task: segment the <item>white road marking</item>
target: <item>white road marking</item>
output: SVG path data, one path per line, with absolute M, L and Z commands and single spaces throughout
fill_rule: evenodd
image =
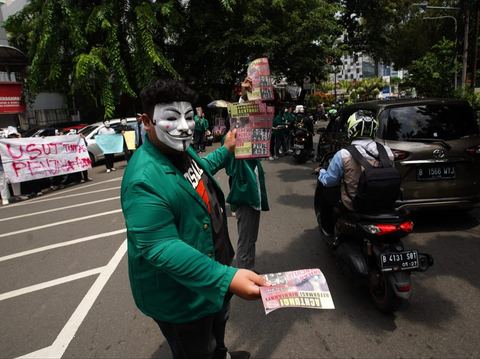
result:
M 77 239 L 60 243 L 55 244 L 42 247 L 13 254 L 1 257 L 0 258 L 0 262 L 24 256 L 62 247 L 76 244 L 96 239 L 112 236 L 126 232 L 126 229 L 118 230 L 94 235 Z
M 57 359 L 62 357 L 83 321 L 111 276 L 114 272 L 127 250 L 127 240 L 125 240 L 107 265 L 105 266 L 95 282 L 85 296 L 51 346 L 39 350 L 22 356 L 21 358 L 52 358 Z
M 26 287 L 16 290 L 0 294 L 0 301 L 8 299 L 25 294 L 40 290 L 62 284 L 75 280 L 100 273 L 105 267 L 101 267 L 89 270 L 64 277 Z
M 0 219 L 0 222 L 15 219 L 21 218 L 22 219 L 26 217 L 31 216 L 54 212 L 57 211 L 62 211 L 66 209 L 74 208 L 82 206 L 85 206 L 93 204 L 98 203 L 114 200 L 120 198 L 120 196 L 115 196 L 117 197 L 113 197 L 105 199 L 77 204 L 69 206 L 61 207 L 43 211 L 31 213 Z
M 75 222 L 107 215 L 117 213 L 122 211 L 122 209 L 116 209 L 118 210 L 114 210 L 106 212 L 99 213 L 87 216 L 62 221 L 48 224 L 35 227 L 31 227 L 26 229 L 0 234 L 0 238 L 6 237 L 23 233 L 34 231 L 41 229 L 48 228 L 61 225 Z

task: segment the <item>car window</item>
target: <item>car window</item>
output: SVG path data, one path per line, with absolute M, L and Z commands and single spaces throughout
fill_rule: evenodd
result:
M 393 140 L 402 141 L 410 139 L 421 138 L 451 140 L 458 139 L 478 134 L 479 131 L 475 119 L 473 111 L 470 107 L 461 105 L 446 105 L 433 105 L 400 107 L 383 111 L 380 116 L 385 127 L 382 130 L 382 138 L 389 140 Z
M 83 128 L 79 131 L 77 132 L 83 134 L 85 137 L 89 135 L 92 131 L 96 129 L 99 126 L 94 125 L 90 125 Z

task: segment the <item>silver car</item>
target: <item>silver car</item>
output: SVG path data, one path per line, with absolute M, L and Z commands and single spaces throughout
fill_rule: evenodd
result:
M 105 127 L 103 121 L 91 124 L 81 129 L 78 133 L 84 135 L 87 141 L 87 147 L 91 161 L 93 167 L 99 161 L 104 159 L 104 154 L 96 143 L 95 137 L 98 133 L 100 129 Z M 135 129 L 135 125 L 137 121 L 135 117 L 127 117 L 127 125 L 133 130 Z M 120 124 L 120 118 L 108 120 L 110 121 L 110 127 L 115 130 Z M 124 152 L 115 154 L 115 158 L 124 156 Z

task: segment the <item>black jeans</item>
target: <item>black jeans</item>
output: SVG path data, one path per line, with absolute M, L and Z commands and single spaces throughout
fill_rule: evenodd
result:
M 106 154 L 104 155 L 105 159 L 105 164 L 107 169 L 110 169 L 114 167 L 114 154 Z
M 350 212 L 341 201 L 341 192 L 340 187 L 324 187 L 320 182 L 316 189 L 315 198 L 318 202 L 316 204 L 320 210 L 320 223 L 319 223 L 324 230 L 329 233 L 333 233 L 336 220 L 334 213 L 334 208 L 338 209 L 343 213 Z
M 195 131 L 194 136 L 194 148 L 197 152 L 198 151 L 200 150 L 205 151 L 205 131 Z
M 159 326 L 171 349 L 173 359 L 212 359 L 224 359 L 226 355 L 227 351 L 224 341 L 226 323 L 229 317 L 229 304 L 226 308 L 219 312 L 189 323 L 176 324 L 161 321 L 154 319 Z

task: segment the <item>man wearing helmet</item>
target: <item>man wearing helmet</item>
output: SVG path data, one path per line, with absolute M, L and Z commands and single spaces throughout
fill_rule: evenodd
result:
M 333 213 L 334 206 L 343 212 L 354 211 L 353 204 L 353 199 L 360 175 L 362 171 L 361 165 L 355 160 L 347 149 L 342 149 L 335 154 L 326 171 L 320 167 L 315 169 L 315 173 L 319 174 L 318 179 L 323 186 L 319 186 L 321 193 L 319 206 L 320 210 L 320 216 L 319 220 L 322 230 L 325 235 L 333 235 L 335 221 Z M 348 133 L 351 143 L 369 163 L 376 167 L 380 167 L 379 155 L 377 144 L 374 140 L 379 124 L 373 113 L 369 111 L 358 111 L 350 116 L 347 123 Z M 394 156 L 390 148 L 384 146 L 391 164 L 393 165 Z M 341 182 L 345 183 L 340 186 Z

